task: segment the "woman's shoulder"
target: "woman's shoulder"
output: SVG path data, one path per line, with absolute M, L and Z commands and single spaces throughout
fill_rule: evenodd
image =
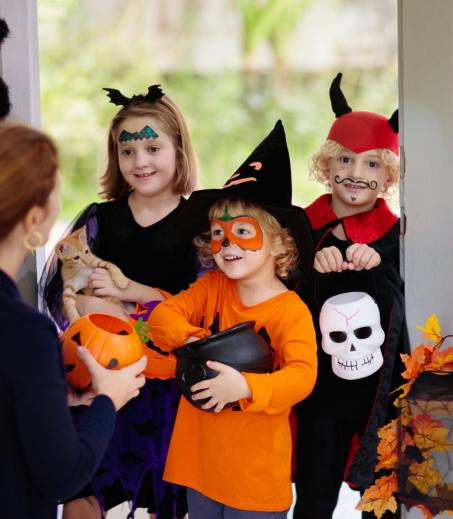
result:
M 53 345 L 58 342 L 58 336 L 56 327 L 50 319 L 31 306 L 19 299 L 4 298 L 1 293 L 0 312 L 0 334 L 1 338 L 0 343 L 5 344 L 9 344 L 12 348 L 16 348 L 16 345 L 20 346 L 20 351 L 24 352 L 30 349 L 38 351 L 43 354 L 46 347 Z

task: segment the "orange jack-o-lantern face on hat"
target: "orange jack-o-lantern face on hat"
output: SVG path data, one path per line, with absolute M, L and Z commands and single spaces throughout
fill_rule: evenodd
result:
M 223 217 L 217 219 L 212 219 L 211 224 L 211 249 L 214 255 L 219 253 L 222 247 L 227 247 L 233 245 L 237 245 L 243 250 L 257 251 L 263 247 L 263 237 L 261 229 L 257 221 L 251 217 L 243 216 L 231 217 L 228 212 L 228 206 L 225 206 L 225 213 Z
M 90 314 L 79 319 L 62 335 L 62 352 L 67 371 L 67 379 L 75 388 L 87 390 L 91 383 L 91 377 L 85 365 L 76 354 L 76 350 L 79 345 L 86 347 L 100 364 L 108 369 L 121 369 L 139 360 L 143 354 L 143 347 L 138 336 L 129 324 L 113 316 L 102 314 Z

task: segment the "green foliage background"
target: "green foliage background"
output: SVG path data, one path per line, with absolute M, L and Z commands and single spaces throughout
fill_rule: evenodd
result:
M 187 68 L 176 73 L 164 74 L 156 68 L 147 50 L 152 43 L 145 31 L 135 33 L 133 48 L 123 43 L 129 38 L 126 30 L 136 19 L 137 2 L 127 2 L 117 18 L 91 20 L 86 3 L 81 0 L 38 0 L 42 114 L 42 127 L 57 140 L 60 152 L 63 181 L 61 195 L 63 204 L 60 219 L 70 220 L 90 202 L 97 200 L 96 172 L 102 171 L 104 165 L 108 123 L 116 112 L 116 107 L 110 103 L 102 87 L 118 88 L 127 96 L 147 91 L 147 86 L 158 83 L 176 100 L 187 120 L 201 164 L 202 183 L 205 188 L 220 187 L 268 133 L 279 118 L 284 122 L 291 157 L 293 180 L 293 203 L 305 206 L 324 190 L 323 186 L 308 180 L 307 161 L 310 153 L 315 152 L 324 140 L 334 119 L 328 95 L 330 83 L 339 70 L 327 70 L 320 74 L 302 73 L 284 69 L 284 53 L 278 51 L 275 70 L 267 74 L 256 73 L 249 68 L 250 48 L 244 48 L 244 71 L 219 74 L 197 74 Z M 343 90 L 352 108 L 391 115 L 396 108 L 398 95 L 396 57 L 395 63 L 383 68 L 363 70 L 343 70 Z M 282 48 L 282 37 L 274 27 L 268 36 Z M 194 13 L 188 12 L 186 38 L 190 38 L 190 23 Z M 244 42 L 250 41 L 246 31 L 254 30 L 244 23 Z M 236 5 L 239 12 L 244 1 L 237 0 Z M 288 4 L 290 0 L 279 0 Z

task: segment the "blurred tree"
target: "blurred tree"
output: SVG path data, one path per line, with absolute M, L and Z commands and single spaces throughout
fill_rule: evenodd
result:
M 283 86 L 287 84 L 287 60 L 289 56 L 292 35 L 295 28 L 300 21 L 304 13 L 313 0 L 234 0 L 241 15 L 243 26 L 243 38 L 245 67 L 246 73 L 251 74 L 256 72 L 254 65 L 254 56 L 259 46 L 266 42 L 270 44 L 273 50 L 276 63 L 276 72 L 279 85 Z
M 194 0 L 76 0 L 38 0 L 42 114 L 43 129 L 54 136 L 59 146 L 61 160 L 63 219 L 71 219 L 90 202 L 97 200 L 96 169 L 102 170 L 104 164 L 108 123 L 118 110 L 107 98 L 103 87 L 117 88 L 128 96 L 146 91 L 150 84 L 162 84 L 164 91 L 176 100 L 186 118 L 202 167 L 204 188 L 220 187 L 272 128 L 278 119 L 282 119 L 286 131 L 293 172 L 293 196 L 295 204 L 306 205 L 325 189 L 315 182 L 309 182 L 306 164 L 309 154 L 315 152 L 326 136 L 333 119 L 328 93 L 330 82 L 339 70 L 326 70 L 321 73 L 303 73 L 290 70 L 286 72 L 286 88 L 282 89 L 276 80 L 277 69 L 259 73 L 246 84 L 243 71 L 228 71 L 199 74 L 193 71 L 188 57 L 195 34 L 194 20 L 199 14 Z M 368 110 L 390 115 L 396 107 L 398 94 L 396 61 L 387 66 L 366 71 L 344 70 L 344 90 L 350 105 L 357 110 Z M 292 24 L 281 23 L 265 30 L 268 40 L 282 29 L 284 42 Z M 174 64 L 181 63 L 176 71 L 163 73 L 162 56 L 173 56 Z M 285 13 L 289 13 L 288 0 L 281 0 Z M 274 6 L 275 0 L 270 0 L 262 5 Z M 273 11 L 273 18 L 277 19 L 277 11 Z

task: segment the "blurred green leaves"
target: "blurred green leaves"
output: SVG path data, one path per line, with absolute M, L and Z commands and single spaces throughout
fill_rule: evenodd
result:
M 235 0 L 243 23 L 243 41 L 246 71 L 252 72 L 253 67 L 252 63 L 253 55 L 262 43 L 267 42 L 272 46 L 278 67 L 285 63 L 289 54 L 291 38 L 294 30 L 308 6 L 314 0 Z

